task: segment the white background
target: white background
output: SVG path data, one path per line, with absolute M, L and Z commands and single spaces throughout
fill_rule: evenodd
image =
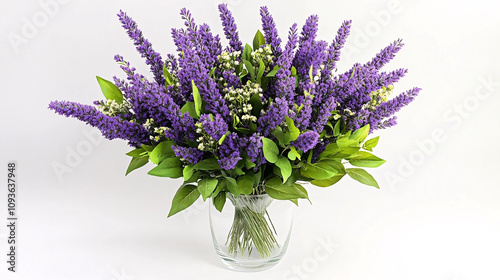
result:
M 424 88 L 417 100 L 399 114 L 399 126 L 377 133 L 382 137 L 376 153 L 388 162 L 373 172 L 381 186 L 380 190 L 359 184 L 347 178 L 329 189 L 308 188 L 313 205 L 303 204 L 298 208 L 290 247 L 282 262 L 270 270 L 253 274 L 232 272 L 223 267 L 213 249 L 209 231 L 207 205 L 197 202 L 191 210 L 166 219 L 171 200 L 180 182 L 146 175 L 147 167 L 124 177 L 129 158 L 124 155 L 129 149 L 125 142 L 101 140 L 94 130 L 75 120 L 61 117 L 46 109 L 50 100 L 68 100 L 89 103 L 102 97 L 94 76 L 111 79 L 113 75 L 123 75 L 112 59 L 118 52 L 144 73 L 148 69 L 121 27 L 115 15 L 121 8 L 134 18 L 156 49 L 164 55 L 174 50 L 169 28 L 183 26 L 178 11 L 185 6 L 191 10 L 197 22 L 210 24 L 215 33 L 223 33 L 215 7 L 219 1 L 75 1 L 1 1 L 0 8 L 0 132 L 0 279 L 137 279 L 328 279 L 359 280 L 374 279 L 479 280 L 500 279 L 500 190 L 498 181 L 500 78 L 498 1 L 403 1 L 393 0 L 363 1 L 252 1 L 234 0 L 227 2 L 236 19 L 242 40 L 249 43 L 260 24 L 259 6 L 266 4 L 274 16 L 282 38 L 295 21 L 301 26 L 311 13 L 320 15 L 319 38 L 331 41 L 343 20 L 353 19 L 352 32 L 339 66 L 341 72 L 355 62 L 366 62 L 378 51 L 396 38 L 403 38 L 406 46 L 385 69 L 410 68 L 407 77 L 395 86 L 398 92 L 417 86 Z M 16 273 L 7 272 L 6 183 L 7 163 L 10 159 L 18 163 L 18 261 Z M 53 2 L 49 10 L 41 3 Z

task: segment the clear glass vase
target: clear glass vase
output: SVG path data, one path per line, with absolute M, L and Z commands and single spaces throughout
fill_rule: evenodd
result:
M 294 204 L 289 201 L 275 200 L 266 194 L 258 195 L 242 195 L 235 197 L 228 192 L 228 200 L 221 213 L 211 203 L 209 213 L 212 237 L 216 251 L 226 265 L 231 269 L 239 271 L 259 271 L 267 269 L 277 264 L 286 252 L 290 237 L 293 221 Z

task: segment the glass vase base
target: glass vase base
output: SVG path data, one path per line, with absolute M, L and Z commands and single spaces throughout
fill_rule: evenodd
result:
M 273 258 L 256 260 L 241 260 L 243 259 L 236 260 L 232 258 L 228 258 L 221 255 L 221 260 L 223 264 L 231 270 L 235 271 L 244 272 L 257 272 L 266 270 L 271 268 L 278 264 L 282 256 Z

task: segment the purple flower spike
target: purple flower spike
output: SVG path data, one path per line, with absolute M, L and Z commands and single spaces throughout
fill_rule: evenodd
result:
M 218 8 L 220 13 L 220 17 L 226 37 L 229 41 L 230 48 L 229 49 L 230 52 L 237 51 L 242 51 L 243 49 L 242 42 L 240 41 L 235 21 L 231 13 L 227 7 L 227 4 L 219 4 Z
M 317 132 L 313 131 L 308 131 L 298 136 L 300 137 L 298 137 L 295 141 L 291 142 L 291 145 L 299 149 L 304 152 L 306 152 L 312 149 L 318 143 L 319 135 Z
M 195 164 L 202 160 L 203 155 L 203 152 L 195 148 L 189 147 L 176 146 L 172 146 L 172 148 L 176 156 L 183 158 L 183 159 L 192 164 Z
M 230 170 L 235 168 L 238 161 L 242 159 L 240 155 L 240 147 L 239 142 L 240 140 L 237 134 L 233 132 L 232 134 L 228 135 L 222 144 L 219 148 L 218 155 L 219 153 L 219 158 L 218 162 L 221 168 L 225 170 Z
M 146 64 L 150 65 L 151 71 L 153 74 L 157 83 L 160 84 L 164 84 L 165 80 L 163 76 L 163 61 L 161 55 L 153 50 L 152 45 L 148 40 L 143 37 L 142 31 L 138 29 L 136 22 L 124 12 L 120 11 L 118 15 L 124 29 L 126 29 L 127 33 L 137 47 L 136 48 L 139 52 L 143 58 L 146 58 Z
M 248 142 L 246 150 L 248 156 L 252 162 L 256 164 L 256 168 L 263 164 L 267 162 L 264 156 L 262 148 L 263 144 L 262 141 L 262 137 L 256 134 L 253 134 L 252 136 L 248 138 Z
M 327 50 L 328 55 L 327 60 L 327 64 L 324 70 L 323 77 L 326 78 L 327 76 L 335 67 L 340 58 L 340 51 L 343 47 L 345 43 L 346 39 L 350 33 L 350 30 L 352 21 L 350 20 L 348 21 L 344 21 L 341 26 L 338 30 L 337 34 L 334 40 Z
M 281 54 L 281 50 L 280 43 L 281 45 L 281 40 L 278 35 L 278 34 L 274 20 L 272 16 L 269 12 L 267 7 L 265 6 L 264 6 L 260 8 L 260 12 L 262 24 L 262 26 L 266 43 L 271 45 L 272 48 L 275 56 L 280 56 Z
M 134 123 L 115 117 L 111 117 L 103 114 L 94 107 L 90 105 L 83 105 L 75 102 L 59 101 L 54 101 L 49 104 L 49 108 L 61 115 L 68 117 L 73 117 L 88 124 L 89 125 L 98 128 L 102 133 L 105 138 L 110 140 L 118 138 L 128 140 L 130 145 L 137 147 L 143 144 L 149 143 L 149 137 L 147 132 L 140 124 Z
M 215 121 L 212 121 L 210 115 L 204 115 L 201 116 L 199 121 L 203 124 L 203 128 L 215 141 L 219 141 L 219 140 L 228 130 L 228 126 L 220 114 L 216 114 L 214 120 Z
M 367 66 L 372 66 L 377 70 L 381 69 L 384 65 L 394 58 L 397 52 L 402 48 L 404 44 L 403 44 L 401 39 L 398 39 L 388 46 L 380 51 L 371 61 L 364 65 Z

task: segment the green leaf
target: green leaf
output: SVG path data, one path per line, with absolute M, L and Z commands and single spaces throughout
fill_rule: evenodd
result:
M 181 109 L 181 113 L 184 114 L 185 112 L 189 112 L 188 113 L 191 117 L 195 119 L 199 119 L 200 116 L 198 115 L 197 114 L 195 107 L 195 103 L 193 102 L 188 102 L 184 104 Z
M 226 200 L 226 192 L 220 192 L 217 196 L 213 197 L 213 204 L 216 209 L 220 212 L 221 212 L 225 204 Z
M 370 139 L 365 142 L 363 146 L 364 149 L 370 151 L 377 146 L 379 140 L 379 136 L 376 137 L 371 139 Z
M 228 130 L 224 135 L 223 134 L 219 140 L 218 139 L 218 144 L 221 145 L 225 139 L 229 134 L 231 134 L 230 130 L 229 132 Z
M 356 67 L 353 67 L 352 73 L 351 74 L 349 78 L 350 79 L 353 77 L 356 71 Z
M 306 164 L 301 167 L 301 174 L 309 178 L 315 179 L 318 180 L 327 179 L 332 177 L 338 173 L 338 171 L 334 168 L 335 167 L 327 162 L 320 162 L 322 161 L 312 164 Z
M 183 170 L 183 176 L 185 181 L 187 181 L 192 177 L 194 173 L 193 164 L 188 164 L 190 165 L 185 166 Z
M 198 118 L 201 114 L 202 103 L 202 99 L 199 93 L 199 91 L 193 80 L 192 81 L 193 96 L 195 111 L 195 113 Z
M 282 130 L 281 127 L 277 126 L 273 132 L 273 136 L 275 136 L 278 141 L 278 142 L 281 147 L 285 147 L 285 135 Z
M 226 185 L 229 191 L 235 196 L 241 195 L 242 191 L 239 187 L 235 179 L 230 177 L 225 177 Z
M 145 157 L 133 157 L 126 171 L 126 175 L 127 175 L 134 170 L 135 170 L 143 166 L 148 163 L 148 158 L 147 156 Z
M 255 167 L 256 164 L 252 162 L 248 156 L 246 155 L 244 155 L 243 158 L 244 165 L 246 169 L 250 169 L 254 167 Z
M 227 170 L 230 175 L 230 177 L 236 178 L 237 176 L 244 175 L 245 173 L 245 172 L 241 170 L 242 169 L 237 166 L 236 167 L 230 170 Z M 241 163 L 241 167 L 243 167 L 244 163 L 240 161 L 239 164 Z
M 368 124 L 364 126 L 355 131 L 349 138 L 351 140 L 357 141 L 359 143 L 363 142 L 365 140 L 369 133 L 370 129 L 370 125 Z
M 219 193 L 227 191 L 226 185 L 227 185 L 226 181 L 224 180 L 219 180 L 216 188 L 212 195 L 212 197 L 214 197 L 218 196 Z
M 254 185 L 259 185 L 261 181 L 262 175 L 261 169 L 259 167 L 259 170 L 256 174 L 255 172 L 254 179 Z
M 290 151 L 288 153 L 288 158 L 291 160 L 295 160 L 297 157 L 300 161 L 301 160 L 300 158 L 300 154 L 294 146 L 290 146 Z
M 291 75 L 293 76 L 297 76 L 297 70 L 293 65 L 291 68 Z
M 358 168 L 350 168 L 345 170 L 347 171 L 346 172 L 350 177 L 359 182 L 370 186 L 375 186 L 373 187 L 379 188 L 378 184 L 374 178 L 366 171 L 362 169 Z
M 261 110 L 263 107 L 262 101 L 260 95 L 258 94 L 254 94 L 250 99 L 249 103 L 252 105 L 252 115 L 256 116 L 260 116 L 261 112 Z
M 334 176 L 328 179 L 320 180 L 314 180 L 310 182 L 312 184 L 321 187 L 328 187 L 336 183 L 342 179 L 345 174 L 345 173 L 343 174 L 337 174 Z
M 288 130 L 290 133 L 290 141 L 296 141 L 300 134 L 300 130 L 296 127 L 293 120 L 287 116 L 286 117 L 286 122 L 288 129 Z
M 165 63 L 163 66 L 163 74 L 165 78 L 166 82 L 165 85 L 167 86 L 172 85 L 174 80 L 173 79 L 173 78 L 166 67 Z
M 114 100 L 118 103 L 121 104 L 123 101 L 123 95 L 119 88 L 113 83 L 98 76 L 96 76 L 98 82 L 102 92 L 106 99 L 110 100 Z
M 309 71 L 310 83 L 312 84 L 314 83 L 313 74 L 313 65 L 311 65 Z
M 260 48 L 260 46 L 265 45 L 265 39 L 263 35 L 260 31 L 261 30 L 257 30 L 257 31 L 254 37 L 253 42 L 253 50 L 256 50 Z
M 342 149 L 338 148 L 340 147 L 335 143 L 332 143 L 328 144 L 324 151 L 320 154 L 319 159 L 321 160 L 327 158 L 332 158 L 337 159 L 342 158 L 346 158 L 358 152 L 360 148 L 358 147 L 345 147 Z
M 360 151 L 353 157 L 349 159 L 350 164 L 354 166 L 361 167 L 372 167 L 370 168 L 378 167 L 384 163 L 386 162 L 386 161 L 370 153 L 366 152 Z
M 285 157 L 280 155 L 275 165 L 279 167 L 281 172 L 281 176 L 283 177 L 283 182 L 286 182 L 287 180 L 290 176 L 292 172 L 292 168 L 289 160 Z
M 187 184 L 189 185 L 184 185 L 179 188 L 175 195 L 173 199 L 171 208 L 168 217 L 170 217 L 175 214 L 189 207 L 190 206 L 199 198 L 200 194 L 196 186 Z
M 141 149 L 142 147 L 145 151 L 150 152 L 154 149 L 154 147 L 143 144 L 142 146 L 141 144 Z
M 244 176 L 240 176 L 237 180 L 238 188 L 241 192 L 243 194 L 248 195 L 252 193 L 254 185 L 254 173 L 252 172 L 247 172 Z
M 261 79 L 264 73 L 266 66 L 263 62 L 262 59 L 259 62 L 259 67 L 257 77 L 257 83 L 261 84 Z
M 131 151 L 126 154 L 128 156 L 137 158 L 138 157 L 143 157 L 145 155 L 146 151 L 141 147 L 142 148 L 138 148 Z
M 275 163 L 279 160 L 278 159 L 279 150 L 277 146 L 271 139 L 264 137 L 262 137 L 263 147 L 263 151 L 265 159 L 271 163 Z
M 176 143 L 172 141 L 164 141 L 160 143 L 153 149 L 153 151 L 149 153 L 149 157 L 152 162 L 158 165 L 159 164 L 165 159 L 171 157 L 175 157 L 175 153 L 171 147 Z
M 209 73 L 209 77 L 214 78 L 215 71 L 217 67 L 213 67 L 210 71 Z
M 350 138 L 351 134 L 351 131 L 348 132 L 348 133 L 344 135 L 337 139 L 336 144 L 337 144 L 339 149 L 342 150 L 349 147 L 359 147 L 359 141 L 356 139 Z
M 253 66 L 251 62 L 247 60 L 243 59 L 243 62 L 246 68 L 250 75 L 252 83 L 253 82 L 255 82 L 255 71 Z
M 288 186 L 290 186 L 295 183 L 299 179 L 301 175 L 300 174 L 300 170 L 298 169 L 294 169 L 293 171 L 292 169 L 292 174 L 290 176 L 284 184 Z
M 218 181 L 217 179 L 213 178 L 204 178 L 200 180 L 198 184 L 198 190 L 202 196 L 204 202 L 208 197 L 210 197 L 212 193 L 216 188 Z
M 183 171 L 182 164 L 179 157 L 175 157 L 173 158 L 168 158 L 164 160 L 157 166 L 148 172 L 148 174 L 154 176 L 163 177 L 178 178 L 183 176 Z
M 248 73 L 249 72 L 245 69 L 243 69 L 239 76 L 240 80 L 240 82 L 242 78 L 245 77 Z
M 267 77 L 275 77 L 276 74 L 280 68 L 277 64 L 266 76 Z
M 340 134 L 340 129 L 341 121 L 339 121 L 341 120 L 337 121 L 334 127 L 333 131 L 333 135 L 336 137 L 338 137 Z
M 242 59 L 246 60 L 250 60 L 251 58 L 252 47 L 248 44 L 246 44 L 243 51 L 242 55 Z
M 217 161 L 217 159 L 213 158 L 207 158 L 209 159 L 205 159 L 199 162 L 195 165 L 194 165 L 193 169 L 198 170 L 220 170 L 220 167 Z
M 271 197 L 275 199 L 282 200 L 288 200 L 300 198 L 304 198 L 308 199 L 308 195 L 306 190 L 302 186 L 298 184 L 292 184 L 291 186 L 283 185 L 279 177 L 274 177 L 266 182 L 266 186 L 265 190 L 267 194 Z

